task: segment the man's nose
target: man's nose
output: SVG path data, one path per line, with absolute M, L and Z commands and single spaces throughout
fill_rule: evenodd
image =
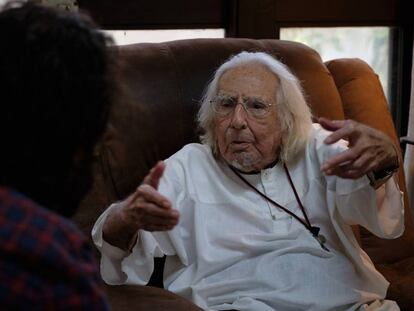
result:
M 231 126 L 234 128 L 238 129 L 242 129 L 246 127 L 247 125 L 247 120 L 246 122 L 247 114 L 247 113 L 243 105 L 239 102 L 238 103 L 234 109 L 234 111 L 232 115 Z

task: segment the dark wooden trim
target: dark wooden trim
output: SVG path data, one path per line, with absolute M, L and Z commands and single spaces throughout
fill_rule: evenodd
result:
M 188 0 L 176 0 L 172 1 L 160 0 L 124 0 L 120 1 L 102 0 L 78 0 L 80 10 L 91 15 L 96 22 L 104 29 L 173 29 L 216 28 L 225 28 L 224 17 L 223 1 L 219 0 L 200 1 Z
M 394 40 L 394 51 L 392 65 L 392 70 L 391 89 L 393 92 L 391 96 L 391 110 L 395 123 L 397 132 L 399 136 L 403 136 L 407 135 L 409 111 L 410 109 L 411 87 L 412 62 L 413 50 L 413 30 L 414 30 L 413 26 L 406 25 L 400 27 L 396 32 Z
M 339 1 L 325 0 L 258 0 L 254 1 L 248 0 L 233 0 L 233 10 L 236 14 L 237 18 L 228 36 L 235 37 L 245 37 L 261 39 L 266 38 L 279 38 L 279 31 L 281 27 L 327 27 L 350 26 L 395 26 L 401 22 L 401 0 L 343 0 Z
M 234 37 L 238 37 L 239 13 L 238 15 L 239 7 L 239 0 L 228 0 L 222 2 L 226 3 L 224 17 L 225 15 L 225 37 L 229 37 L 227 38 Z
M 348 0 L 314 0 L 310 1 L 306 0 L 274 0 L 275 6 L 275 20 L 279 23 L 303 23 L 301 22 L 316 23 L 340 24 L 361 23 L 382 24 L 386 23 L 388 24 L 397 22 L 397 4 L 398 0 Z
M 256 1 L 244 0 L 239 0 L 234 2 L 237 19 L 237 23 L 234 28 L 232 35 L 233 37 L 258 39 L 273 38 L 277 38 L 277 31 L 275 23 L 275 4 L 274 0 L 260 0 Z
M 414 23 L 410 1 L 400 1 L 399 6 L 400 22 L 400 26 L 402 30 L 400 42 L 401 47 L 399 68 L 401 69 L 399 76 L 399 81 L 397 82 L 400 89 L 401 101 L 397 106 L 400 110 L 401 118 L 399 122 L 397 122 L 397 131 L 400 136 L 404 136 L 407 135 L 409 115 L 410 108 L 411 94 L 412 81 L 413 55 L 414 31 Z

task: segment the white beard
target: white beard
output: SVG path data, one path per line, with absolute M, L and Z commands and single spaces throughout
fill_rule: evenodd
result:
M 251 153 L 245 152 L 243 152 L 238 155 L 236 159 L 232 160 L 230 164 L 232 166 L 238 170 L 247 173 L 253 171 L 260 169 L 254 165 L 258 163 L 258 159 L 254 157 Z

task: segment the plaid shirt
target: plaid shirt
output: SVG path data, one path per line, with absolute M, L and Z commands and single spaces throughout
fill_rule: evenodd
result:
M 0 187 L 0 310 L 108 310 L 103 287 L 93 255 L 92 250 L 86 237 L 68 220 L 54 213 L 43 208 L 24 196 L 11 189 Z

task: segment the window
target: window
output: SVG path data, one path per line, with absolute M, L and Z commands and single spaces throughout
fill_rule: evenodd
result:
M 123 45 L 136 43 L 143 42 L 160 42 L 176 40 L 182 39 L 199 38 L 224 38 L 224 29 L 169 29 L 167 30 L 106 30 L 105 32 L 111 35 L 114 39 L 117 45 Z
M 390 81 L 389 69 L 391 64 L 390 49 L 390 27 L 329 27 L 319 28 L 315 27 L 309 28 L 280 28 L 280 37 L 281 39 L 301 42 L 315 49 L 320 55 L 323 61 L 339 58 L 359 58 L 368 63 L 379 76 L 382 85 L 389 102 L 390 102 Z

